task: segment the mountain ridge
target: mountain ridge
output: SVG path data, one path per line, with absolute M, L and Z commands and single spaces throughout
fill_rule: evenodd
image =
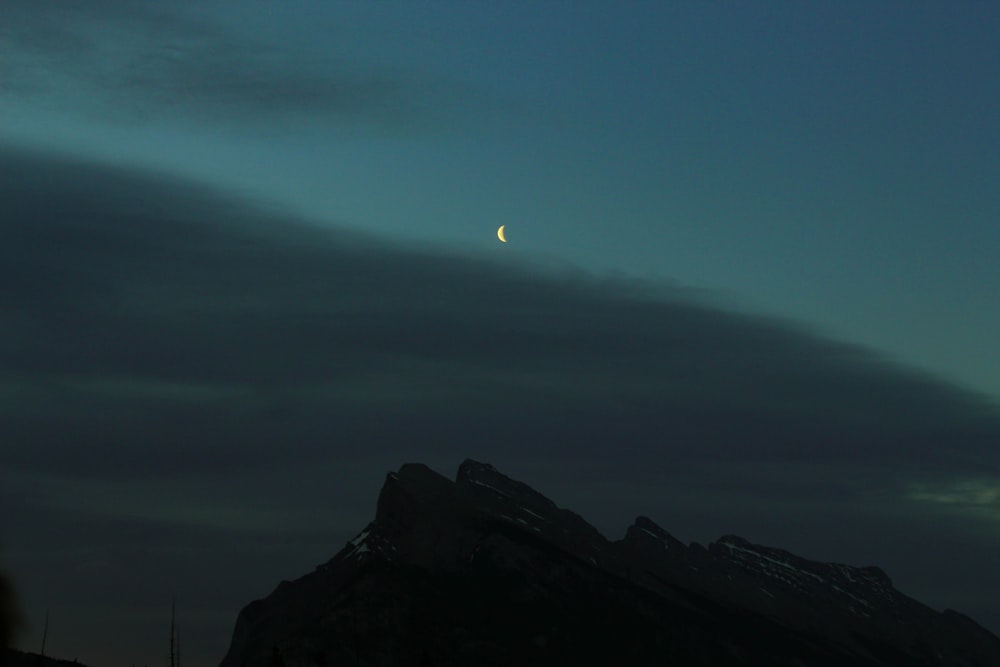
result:
M 950 610 L 938 612 L 898 591 L 882 569 L 808 560 L 779 548 L 757 545 L 736 535 L 725 535 L 706 546 L 682 543 L 648 517 L 638 516 L 621 539 L 612 542 L 581 517 L 488 464 L 468 459 L 460 465 L 454 481 L 422 464 L 409 463 L 386 475 L 373 521 L 332 558 L 295 582 L 282 582 L 271 595 L 241 610 L 223 667 L 254 667 L 271 664 L 276 654 L 287 667 L 334 667 L 340 664 L 402 665 L 419 664 L 588 664 L 597 659 L 620 660 L 628 652 L 631 664 L 652 664 L 669 658 L 684 664 L 756 665 L 1000 665 L 1000 640 L 966 616 Z

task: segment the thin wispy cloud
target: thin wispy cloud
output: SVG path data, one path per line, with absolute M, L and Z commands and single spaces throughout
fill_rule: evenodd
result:
M 959 514 L 972 514 L 996 521 L 1000 521 L 1000 477 L 971 477 L 944 482 L 930 483 L 914 483 L 906 496 L 915 501 L 938 507 Z
M 272 43 L 227 28 L 190 3 L 120 2 L 71 3 L 67 2 L 38 3 L 15 0 L 4 5 L 5 19 L 0 29 L 0 57 L 6 63 L 0 76 L 0 91 L 38 104 L 118 120 L 140 121 L 168 117 L 224 123 L 322 118 L 326 123 L 360 123 L 399 128 L 425 123 L 433 118 L 432 108 L 456 93 L 456 88 L 421 73 L 363 63 L 351 58 L 312 54 L 303 45 Z

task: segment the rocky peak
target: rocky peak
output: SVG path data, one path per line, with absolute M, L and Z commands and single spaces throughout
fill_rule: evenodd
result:
M 683 553 L 686 549 L 685 545 L 646 516 L 639 516 L 627 530 L 623 542 L 627 544 L 641 544 L 652 543 L 660 549 L 666 549 Z
M 511 479 L 488 464 L 466 459 L 459 468 L 456 480 L 457 494 L 461 501 L 474 508 L 484 516 L 518 527 L 593 564 L 598 563 L 608 544 L 607 540 L 595 528 L 574 512 L 560 508 L 551 500 L 524 483 Z
M 846 614 L 866 618 L 883 614 L 894 615 L 902 607 L 910 608 L 911 612 L 923 615 L 934 612 L 898 592 L 887 575 L 878 567 L 857 567 L 836 563 L 817 562 L 797 556 L 785 550 L 757 545 L 737 536 L 728 534 L 709 546 L 709 551 L 727 565 L 765 584 L 765 589 L 773 596 L 777 594 L 795 595 L 803 600 L 816 600 L 843 610 Z
M 404 464 L 398 472 L 388 474 L 378 498 L 375 522 L 383 526 L 391 526 L 403 523 L 423 522 L 434 517 L 436 511 L 454 502 L 454 485 L 450 480 L 422 464 Z
M 503 653 L 511 664 L 594 664 L 595 652 L 606 651 L 601 661 L 656 665 L 668 657 L 687 656 L 700 663 L 725 664 L 977 665 L 1000 664 L 1000 641 L 969 618 L 953 612 L 938 613 L 896 591 L 882 570 L 811 561 L 779 549 L 757 545 L 730 534 L 704 548 L 694 543 L 687 547 L 647 517 L 639 516 L 621 540 L 612 544 L 582 518 L 485 463 L 466 460 L 453 481 L 420 464 L 407 464 L 386 476 L 373 521 L 328 562 L 296 581 L 281 583 L 268 598 L 251 603 L 240 613 L 223 667 L 266 667 L 277 649 L 290 667 L 315 667 L 317 654 L 327 655 L 327 664 L 407 664 L 416 647 L 436 654 L 442 664 L 484 664 Z M 531 652 L 544 645 L 551 655 Z M 937 655 L 930 663 L 916 657 Z M 623 646 L 635 654 L 622 658 Z
M 479 498 L 486 497 L 490 498 L 499 497 L 508 499 L 523 507 L 530 508 L 536 511 L 550 513 L 558 509 L 552 501 L 522 482 L 514 480 L 499 472 L 491 465 L 467 459 L 459 467 L 456 478 L 459 493 L 469 497 Z
M 893 590 L 892 582 L 882 570 L 876 567 L 857 567 L 834 563 L 819 562 L 800 557 L 785 550 L 754 544 L 743 538 L 733 535 L 726 535 L 709 545 L 709 551 L 715 555 L 748 570 L 763 574 L 770 572 L 782 573 L 786 576 L 804 576 L 815 581 L 830 581 L 853 584 L 864 584 L 873 591 L 884 592 Z

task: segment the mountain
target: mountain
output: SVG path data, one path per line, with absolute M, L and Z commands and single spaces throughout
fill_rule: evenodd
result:
M 938 612 L 899 592 L 881 569 L 810 561 L 779 549 L 757 545 L 735 536 L 725 536 L 705 547 L 695 543 L 686 546 L 648 518 L 639 516 L 620 541 L 609 541 L 582 518 L 487 464 L 466 460 L 453 481 L 420 464 L 407 464 L 388 476 L 379 495 L 375 519 L 330 560 L 294 582 L 284 581 L 266 598 L 249 603 L 238 615 L 231 645 L 220 667 L 449 666 L 616 665 L 919 666 L 1000 666 L 1000 640 L 967 617 L 950 610 Z

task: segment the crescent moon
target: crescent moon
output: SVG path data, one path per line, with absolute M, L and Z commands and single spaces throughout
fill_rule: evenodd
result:
M 501 225 L 498 229 L 497 231 L 497 235 L 500 241 L 505 243 L 507 242 L 505 236 L 504 231 L 505 225 Z

